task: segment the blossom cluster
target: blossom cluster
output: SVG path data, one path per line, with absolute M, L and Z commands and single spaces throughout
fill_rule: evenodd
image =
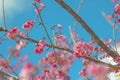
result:
M 114 13 L 110 15 L 108 15 L 109 20 L 110 19 L 115 17 L 116 14 L 116 18 L 115 18 L 118 23 L 120 23 L 120 19 L 118 18 L 120 15 L 120 4 L 119 3 L 115 5 L 114 9 Z M 113 2 L 116 2 L 116 0 L 113 0 Z
M 70 78 L 67 74 L 70 70 L 70 66 L 72 65 L 74 60 L 72 55 L 64 52 L 63 51 L 61 52 L 54 51 L 56 52 L 48 52 L 45 58 L 42 58 L 40 61 L 40 63 L 42 67 L 42 74 L 39 76 L 38 77 L 39 79 L 37 80 L 46 80 L 44 79 L 54 80 L 56 78 L 61 80 L 66 79 L 66 80 L 70 80 Z
M 13 27 L 12 29 L 7 32 L 7 35 L 9 39 L 16 39 L 18 34 L 18 27 Z
M 25 24 L 24 23 L 22 27 L 24 28 L 22 29 L 29 30 L 33 27 L 34 23 L 32 20 L 28 20 Z
M 44 48 L 46 45 L 45 41 L 44 40 L 40 40 L 36 45 L 37 46 L 34 50 L 35 53 L 37 54 L 41 54 L 43 52 Z

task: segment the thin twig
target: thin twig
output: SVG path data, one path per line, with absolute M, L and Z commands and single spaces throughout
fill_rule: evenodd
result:
M 70 36 L 71 34 L 71 39 L 74 44 L 75 46 L 76 44 L 76 43 L 73 36 L 73 32 L 71 28 L 71 26 L 69 26 Z
M 118 30 L 120 33 L 120 29 L 116 24 L 116 20 L 117 16 L 116 15 L 115 20 L 114 24 L 111 20 L 110 22 L 110 19 L 108 19 L 105 13 L 106 12 L 101 12 L 102 15 L 106 20 L 113 28 L 113 38 L 115 46 L 115 50 L 117 51 L 116 40 L 115 30 Z
M 80 10 L 83 4 L 83 0 L 81 0 L 78 6 L 77 12 L 76 12 L 79 16 Z M 76 32 L 77 21 L 76 20 L 74 21 L 73 32 Z M 69 47 L 70 46 L 72 41 L 71 40 L 71 36 L 70 39 L 68 43 Z
M 79 16 L 80 10 L 83 4 L 83 0 L 80 1 L 76 14 L 77 13 Z M 77 21 L 75 19 L 73 31 L 74 33 L 76 30 Z
M 116 25 L 114 27 L 114 23 L 111 21 L 109 20 L 111 19 L 108 19 L 105 12 L 103 10 L 101 13 L 102 15 L 111 26 L 120 32 L 120 28 Z
M 114 24 L 113 29 L 113 38 L 115 47 L 115 51 L 117 51 L 116 40 L 115 30 L 116 24 L 116 19 L 119 17 L 117 16 L 116 15 Z
M 42 17 L 39 11 L 38 12 L 38 8 L 36 4 L 36 3 L 33 4 L 37 10 L 38 14 L 39 17 L 42 25 L 48 38 L 52 46 L 52 44 L 53 44 L 51 39 L 50 38 L 50 37 L 47 30 L 42 18 Z
M 42 25 L 47 36 L 48 40 L 49 40 L 51 45 L 52 45 L 51 48 L 52 48 L 54 52 L 54 56 L 56 60 L 56 62 L 57 60 L 59 64 L 59 61 L 56 55 L 56 52 L 54 46 L 53 48 L 53 44 L 48 32 L 45 25 L 41 15 L 40 12 L 39 10 L 38 12 L 38 8 L 36 4 L 36 3 L 33 4 L 37 10 L 38 14 L 38 16 L 40 19 Z
M 4 27 L 6 30 L 6 20 L 5 15 L 4 4 L 4 0 L 2 0 L 2 9 L 3 15 Z

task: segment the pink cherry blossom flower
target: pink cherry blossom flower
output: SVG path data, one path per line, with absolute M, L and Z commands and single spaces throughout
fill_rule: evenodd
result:
M 65 74 L 61 71 L 58 71 L 57 74 L 56 78 L 57 76 L 57 79 L 64 79 Z
M 81 71 L 81 72 L 78 73 L 83 76 L 87 75 L 86 70 L 84 67 Z
M 58 24 L 58 29 L 62 29 L 62 25 L 60 24 Z
M 94 64 L 89 64 L 88 67 L 88 73 L 89 71 L 90 75 L 95 76 L 100 75 L 104 75 L 108 73 L 109 69 L 102 65 Z
M 30 62 L 26 62 L 23 67 L 24 68 L 28 69 L 33 67 L 33 64 Z
M 67 55 L 68 63 L 72 65 L 74 61 L 73 56 L 74 55 L 68 55 L 68 57 Z
M 116 2 L 116 0 L 112 0 L 112 2 Z
M 114 18 L 114 14 L 111 14 L 107 16 L 109 19 Z
M 91 50 L 92 45 L 88 44 L 90 43 L 83 42 L 79 42 L 78 44 L 73 47 L 74 51 L 74 55 L 78 58 L 80 58 L 80 56 L 83 56 L 88 55 L 92 50 L 93 52 L 93 49 Z
M 34 51 L 36 54 L 41 54 L 44 50 L 44 48 L 46 44 L 44 40 L 40 40 L 36 45 L 38 46 L 34 49 Z
M 48 65 L 47 61 L 48 63 L 48 58 L 42 58 L 39 62 L 39 64 L 42 64 L 42 66 L 47 66 Z
M 15 51 L 13 55 L 16 57 L 19 57 L 20 55 L 20 53 L 16 51 L 16 53 Z
M 6 69 L 9 68 L 9 62 L 7 60 L 1 59 L 0 62 L 0 66 L 1 66 Z
M 50 73 L 49 70 L 50 69 L 43 69 L 43 74 Z
M 17 37 L 18 33 L 18 28 L 17 27 L 13 27 L 12 29 L 7 32 L 7 35 L 9 39 L 14 39 L 14 41 Z
M 120 16 L 120 4 L 116 4 L 114 8 L 114 10 L 117 16 Z
M 18 58 L 18 62 L 21 62 L 19 63 L 23 62 L 23 58 Z
M 40 5 L 38 9 L 41 11 L 41 10 L 45 8 L 45 5 L 42 3 L 40 3 Z
M 23 40 L 19 40 L 16 45 L 15 48 L 17 50 L 19 50 L 23 48 L 26 44 L 27 43 Z
M 39 47 L 45 47 L 46 44 L 44 40 L 40 40 L 36 45 Z
M 38 47 L 34 49 L 34 52 L 37 54 L 41 54 L 43 51 L 43 47 Z
M 41 3 L 43 1 L 41 0 L 33 0 L 36 2 Z
M 77 33 L 73 33 L 73 37 L 75 38 L 79 36 L 78 35 Z
M 20 32 L 20 36 L 24 36 L 23 37 L 25 36 L 24 32 Z
M 76 56 L 79 60 L 81 56 L 79 53 L 75 52 L 74 51 L 75 58 Z
M 42 11 L 45 7 L 46 6 L 42 3 L 40 3 L 40 6 L 36 9 L 35 7 L 35 11 L 38 17 L 40 11 Z
M 32 20 L 28 20 L 25 24 L 23 24 L 22 28 L 26 30 L 29 30 L 33 27 L 34 23 Z
M 26 78 L 25 79 L 29 76 L 32 71 L 28 69 L 22 69 L 19 76 L 22 77 Z
M 120 57 L 117 57 L 114 61 L 118 63 L 120 66 Z
M 103 48 L 100 47 L 99 50 L 102 54 L 104 52 Z
M 33 64 L 30 62 L 26 62 L 23 66 L 22 71 L 21 69 L 20 77 L 24 77 L 25 79 L 31 77 L 34 71 L 33 70 Z
M 116 20 L 120 25 L 120 19 L 116 19 Z
M 66 37 L 65 36 L 61 34 L 62 35 L 58 35 L 55 39 L 61 41 L 62 42 L 66 42 Z
M 42 74 L 42 76 L 39 75 L 37 78 L 37 80 L 45 80 L 45 78 Z
M 28 55 L 26 55 L 23 57 L 23 61 L 27 60 L 28 59 Z

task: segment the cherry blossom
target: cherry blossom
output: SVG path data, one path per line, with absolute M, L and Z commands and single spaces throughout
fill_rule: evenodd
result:
M 46 44 L 44 41 L 45 40 L 41 40 L 36 44 L 37 46 L 34 50 L 35 53 L 37 54 L 41 54 L 44 50 L 44 48 Z
M 26 62 L 23 66 L 22 71 L 21 69 L 20 77 L 22 77 L 26 79 L 30 77 L 31 74 L 33 74 L 33 64 L 29 62 Z
M 8 60 L 1 59 L 0 62 L 0 66 L 6 69 L 10 67 Z
M 112 0 L 112 2 L 116 2 L 116 0 Z
M 117 16 L 120 16 L 120 4 L 116 4 L 114 8 L 114 10 Z
M 37 39 L 34 39 L 30 37 L 32 36 L 28 36 L 22 31 L 26 30 L 28 34 L 32 28 L 35 28 L 32 26 L 36 26 L 35 24 L 40 18 L 40 24 L 45 28 L 47 33 L 47 28 L 42 20 L 40 13 L 46 6 L 47 5 L 43 4 L 42 0 L 34 0 L 34 5 L 36 14 L 36 19 L 32 20 L 31 19 L 25 22 L 22 27 L 24 30 L 19 32 L 19 31 L 18 27 L 14 27 L 9 30 L 10 29 L 4 28 L 0 28 L 0 31 L 3 31 L 7 33 L 7 35 L 8 39 L 12 39 L 15 43 L 14 47 L 10 47 L 9 54 L 7 59 L 5 59 L 1 56 L 0 60 L 0 64 L 1 72 L 3 71 L 3 72 L 7 73 L 7 75 L 12 76 L 11 72 L 12 73 L 16 71 L 21 68 L 19 75 L 18 75 L 21 80 L 72 80 L 69 76 L 69 74 L 71 67 L 74 63 L 76 58 L 81 59 L 82 59 L 82 63 L 80 64 L 84 67 L 82 67 L 80 72 L 79 73 L 80 76 L 83 76 L 87 78 L 91 77 L 95 80 L 108 80 L 106 79 L 113 80 L 120 80 L 120 70 L 116 69 L 112 69 L 113 66 L 120 66 L 120 44 L 116 42 L 116 46 L 111 46 L 112 39 L 111 41 L 111 39 L 103 41 L 104 40 L 100 39 L 104 44 L 103 46 L 96 44 L 99 42 L 99 38 L 98 40 L 92 36 L 92 40 L 87 42 L 88 41 L 83 40 L 78 36 L 77 32 L 73 32 L 73 40 L 74 44 L 71 42 L 69 45 L 69 40 L 67 36 L 66 35 L 62 33 L 63 28 L 62 24 L 58 24 L 57 27 L 52 28 L 54 34 L 52 38 L 45 40 L 50 40 L 51 43 L 46 43 L 44 39 L 37 41 Z M 34 43 L 34 49 L 32 49 L 30 53 L 35 53 L 34 55 L 40 54 L 44 53 L 44 57 L 40 57 L 36 65 L 31 62 L 29 62 L 29 52 L 28 54 L 23 56 L 22 52 L 28 43 Z M 120 3 L 116 3 L 114 8 L 114 12 L 106 17 L 109 19 L 114 18 L 115 18 L 117 23 L 120 23 Z M 105 51 L 104 46 L 108 47 L 111 51 L 118 53 L 118 56 L 113 59 L 113 56 L 109 55 L 108 54 L 106 50 Z M 13 69 L 12 71 L 11 67 L 10 62 L 13 57 L 16 59 L 17 63 L 14 64 Z M 0 74 L 0 79 L 1 79 L 5 76 Z M 14 76 L 10 78 L 9 79 L 9 80 L 13 80 Z M 112 2 L 117 2 L 117 0 L 112 0 Z M 48 38 L 52 35 L 47 34 Z M 81 21 L 83 20 L 78 18 L 80 17 L 76 17 Z M 73 14 L 72 10 L 70 14 Z M 1 38 L 0 42 L 3 39 Z M 117 24 L 116 24 L 114 25 L 119 25 Z M 74 15 L 75 16 L 78 14 Z M 86 24 L 82 25 L 83 26 Z M 51 49 L 48 48 L 53 48 Z M 4 77 L 7 78 L 6 76 Z
M 9 39 L 16 39 L 18 34 L 18 27 L 13 27 L 12 29 L 7 32 L 7 35 Z
M 34 22 L 32 20 L 28 20 L 25 24 L 23 24 L 22 28 L 26 30 L 31 30 L 29 29 L 33 28 Z
M 62 25 L 58 24 L 58 29 L 62 29 Z
M 109 19 L 114 18 L 114 14 L 111 14 L 107 16 Z
M 94 51 L 94 47 L 88 43 L 84 42 L 79 42 L 78 44 L 73 47 L 74 51 L 74 55 L 79 58 L 81 57 L 79 56 L 84 56 L 89 54 L 90 53 Z
M 82 72 L 79 72 L 80 75 L 85 76 L 87 75 L 86 69 L 85 68 L 80 71 Z
M 19 50 L 23 48 L 24 46 L 25 48 L 26 42 L 23 40 L 19 40 L 16 45 L 15 48 L 17 50 Z
M 35 8 L 35 11 L 38 17 L 40 11 L 42 11 L 45 7 L 46 6 L 42 3 L 41 2 L 38 8 Z
M 41 0 L 35 0 L 33 1 L 41 3 L 43 1 Z
M 37 54 L 41 54 L 43 51 L 43 47 L 38 47 L 34 49 L 34 52 Z

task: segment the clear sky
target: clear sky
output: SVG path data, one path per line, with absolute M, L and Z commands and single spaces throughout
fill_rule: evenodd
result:
M 106 14 L 110 14 L 113 13 L 114 9 L 113 9 L 115 4 L 110 0 L 83 0 L 83 5 L 80 11 L 80 14 L 79 14 L 85 21 L 95 32 L 100 38 L 104 39 L 108 38 L 106 39 L 112 38 L 112 28 L 102 16 L 101 13 L 103 10 Z M 6 16 L 7 28 L 9 29 L 14 26 L 17 26 L 21 29 L 19 30 L 25 31 L 22 29 L 22 25 L 29 19 L 34 19 L 35 17 L 34 6 L 32 5 L 33 1 L 34 0 L 8 0 L 10 1 L 5 0 L 5 8 Z M 45 24 L 50 35 L 53 32 L 50 30 L 50 26 L 54 25 L 55 24 L 61 24 L 63 27 L 63 31 L 62 31 L 69 39 L 70 34 L 69 33 L 68 27 L 70 24 L 73 28 L 74 22 L 74 18 L 66 11 L 62 8 L 53 0 L 43 0 L 43 2 L 46 6 L 46 7 L 41 13 L 42 16 Z M 81 60 L 75 59 L 75 61 L 72 67 L 71 68 L 69 75 L 71 76 L 71 80 L 81 80 L 79 75 L 78 74 L 78 73 L 81 69 L 82 65 L 81 64 Z M 33 63 L 37 63 L 37 59 L 38 60 L 45 55 L 44 53 L 40 55 L 37 55 L 33 53 L 34 46 L 33 42 L 26 47 L 26 48 L 21 51 L 21 55 L 23 55 L 27 53 L 32 53 L 29 58 L 29 60 L 35 62 Z M 38 27 L 37 24 L 34 29 L 30 32 L 29 36 L 37 40 L 39 40 L 44 36 L 46 36 L 44 31 L 43 31 L 42 27 Z M 15 45 L 14 41 L 12 41 L 4 40 L 0 46 L 0 54 L 1 52 L 4 56 L 5 57 L 7 56 L 9 52 L 8 48 L 11 47 L 13 47 Z M 89 34 L 82 28 L 80 24 L 77 24 L 77 33 L 79 33 L 79 37 L 85 40 L 85 41 L 89 41 L 91 38 Z M 77 11 L 77 8 L 80 2 L 80 0 L 64 0 L 66 3 L 74 9 L 74 11 Z M 0 1 L 0 26 L 3 26 L 2 10 L 1 5 L 2 7 L 2 3 Z M 119 36 L 116 37 L 119 39 Z M 14 64 L 14 60 L 12 63 Z M 52 36 L 52 35 L 49 36 L 53 37 Z M 0 0 L 1 1 L 3 0 Z

